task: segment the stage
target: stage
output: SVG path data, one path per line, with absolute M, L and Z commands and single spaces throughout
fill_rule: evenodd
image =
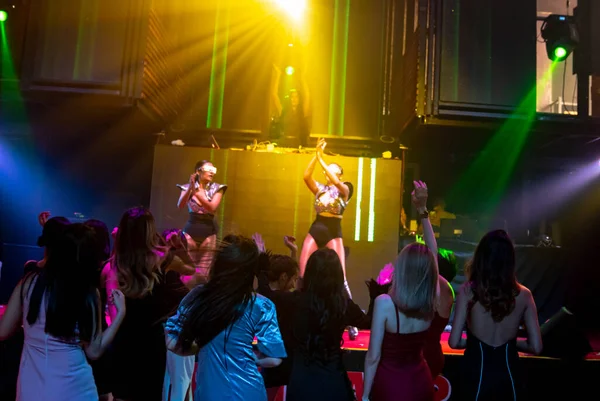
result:
M 300 248 L 315 217 L 314 196 L 303 182 L 303 173 L 315 153 L 287 153 L 233 149 L 220 150 L 200 147 L 157 145 L 154 149 L 154 157 L 150 209 L 155 217 L 158 229 L 183 228 L 188 218 L 188 210 L 178 209 L 176 203 L 181 191 L 175 185 L 187 183 L 197 161 L 210 160 L 218 170 L 213 181 L 229 186 L 215 215 L 222 236 L 231 233 L 249 236 L 256 232 L 261 233 L 267 248 L 276 253 L 289 253 L 283 242 L 284 235 L 294 235 Z M 355 301 L 364 308 L 368 307 L 369 299 L 365 280 L 376 277 L 382 267 L 395 259 L 398 249 L 401 202 L 401 160 L 390 159 L 325 155 L 326 163 L 337 163 L 344 168 L 343 180 L 351 182 L 354 187 L 354 193 L 345 211 L 342 226 L 344 244 L 350 251 L 347 261 L 347 276 Z M 313 175 L 316 181 L 324 182 L 325 178 L 321 167 L 316 167 Z

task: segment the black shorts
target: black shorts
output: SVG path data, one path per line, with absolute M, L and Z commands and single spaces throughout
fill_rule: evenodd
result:
M 333 239 L 338 238 L 342 238 L 341 218 L 329 217 L 318 215 L 308 231 L 313 238 L 319 248 L 323 248 Z
M 206 214 L 190 213 L 188 221 L 184 227 L 183 232 L 188 235 L 199 245 L 203 243 L 205 239 L 213 235 L 216 235 L 218 231 L 218 227 L 213 214 Z

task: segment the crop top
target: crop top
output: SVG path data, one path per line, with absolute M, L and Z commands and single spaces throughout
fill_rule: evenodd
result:
M 215 194 L 222 190 L 224 194 L 228 186 L 227 185 L 215 183 L 209 183 L 205 191 L 207 199 L 211 201 Z M 206 214 L 213 214 L 207 212 L 203 206 L 197 202 L 193 196 L 191 196 L 187 204 L 189 213 Z M 183 191 L 187 191 L 189 184 L 177 184 L 177 187 Z M 199 187 L 199 183 L 195 183 L 196 189 L 200 188 Z
M 315 196 L 315 210 L 317 214 L 326 213 L 342 216 L 353 193 L 353 188 L 352 184 L 348 182 L 343 182 L 348 186 L 349 190 L 348 200 L 344 200 L 338 188 L 333 185 L 324 185 L 318 182 L 316 183 L 318 190 Z M 328 204 L 321 203 L 321 197 L 326 194 L 328 194 L 331 200 Z

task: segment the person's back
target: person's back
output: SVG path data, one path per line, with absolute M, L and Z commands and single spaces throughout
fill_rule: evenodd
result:
M 265 390 L 262 377 L 257 368 L 252 342 L 256 336 L 260 351 L 264 354 L 271 355 L 285 355 L 283 344 L 279 339 L 270 338 L 269 328 L 276 322 L 275 306 L 271 301 L 260 295 L 256 295 L 254 301 L 247 306 L 242 316 L 230 327 L 222 331 L 198 352 L 198 369 L 196 377 L 196 389 L 193 400 L 215 400 L 219 399 L 236 400 L 262 400 L 265 396 Z
M 467 266 L 468 280 L 458 292 L 455 316 L 449 343 L 452 348 L 466 348 L 463 360 L 461 391 L 461 399 L 492 400 L 518 399 L 521 388 L 518 361 L 518 350 L 538 354 L 541 350 L 541 337 L 535 303 L 529 290 L 517 282 L 515 274 L 515 259 L 514 248 L 510 239 L 504 231 L 498 230 L 486 234 L 479 243 L 472 261 Z M 517 341 L 518 328 L 524 320 L 529 339 L 522 341 Z M 463 328 L 467 325 L 467 339 L 462 338 Z
M 376 307 L 380 307 L 385 317 L 385 331 L 381 347 L 381 356 L 373 384 L 371 395 L 371 400 L 385 400 L 389 399 L 408 400 L 420 400 L 433 399 L 433 384 L 428 365 L 424 358 L 423 353 L 427 343 L 431 320 L 424 320 L 407 317 L 398 309 L 389 295 L 381 295 L 376 302 Z M 403 389 L 400 396 L 397 389 Z
M 47 295 L 43 296 L 36 321 L 32 324 L 28 323 L 29 304 L 31 296 L 37 277 L 32 277 L 24 283 L 23 306 L 24 347 L 22 352 L 17 390 L 17 400 L 38 400 L 42 394 L 46 401 L 58 400 L 97 400 L 98 396 L 91 367 L 87 361 L 85 353 L 78 338 L 57 338 L 45 332 Z
M 501 347 L 512 341 L 516 340 L 520 323 L 523 321 L 525 313 L 531 305 L 532 295 L 529 289 L 519 284 L 519 294 L 515 297 L 513 310 L 499 322 L 494 320 L 490 312 L 486 310 L 478 301 L 472 304 L 467 322 L 468 330 L 473 335 L 482 342 L 492 347 Z M 470 289 L 467 285 L 462 291 Z M 472 300 L 472 294 L 466 294 Z
M 405 247 L 400 253 L 394 265 L 394 272 L 389 294 L 383 294 L 376 298 L 375 302 L 369 347 L 365 361 L 364 397 L 374 401 L 432 401 L 434 397 L 433 381 L 429 367 L 422 353 L 430 336 L 429 331 L 437 307 L 438 271 L 434 253 L 426 246 L 415 242 Z
M 527 315 L 533 312 L 531 306 L 535 309 L 531 293 L 526 287 L 519 285 L 520 289 L 514 301 L 514 309 L 500 321 L 495 321 L 491 314 L 478 302 L 472 303 L 467 323 L 467 340 L 463 363 L 463 373 L 462 394 L 469 394 L 479 400 L 503 400 L 518 399 L 521 388 L 518 358 L 517 335 L 520 323 Z M 469 298 L 470 285 L 466 285 L 460 290 Z

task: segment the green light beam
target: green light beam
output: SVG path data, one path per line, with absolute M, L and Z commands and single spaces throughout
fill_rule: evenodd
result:
M 478 200 L 486 200 L 484 213 L 492 213 L 498 205 L 504 193 L 526 142 L 537 113 L 537 82 L 518 106 L 515 111 L 503 124 L 486 145 L 475 160 L 452 189 L 448 197 L 450 202 L 460 202 L 469 194 L 477 194 Z M 558 63 L 552 63 L 551 67 L 545 73 L 539 84 L 542 85 L 552 77 L 552 72 Z
M 222 128 L 223 107 L 227 65 L 227 58 L 229 35 L 230 9 L 230 5 L 228 0 L 219 0 L 217 7 L 217 11 L 215 25 L 215 30 L 213 40 L 213 50 L 210 79 L 207 119 L 206 128 Z
M 328 130 L 329 135 L 343 135 L 344 131 L 346 82 L 349 33 L 350 9 L 350 0 L 345 0 L 343 8 L 341 4 L 342 0 L 335 0 L 335 8 L 333 32 L 333 43 L 331 68 L 330 89 L 329 117 Z

